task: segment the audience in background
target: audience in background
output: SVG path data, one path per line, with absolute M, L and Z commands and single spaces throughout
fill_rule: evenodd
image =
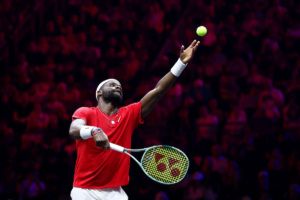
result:
M 125 97 L 127 103 L 141 97 L 148 88 L 152 87 L 159 76 L 167 71 L 177 59 L 179 46 L 196 38 L 194 31 L 200 23 L 208 27 L 208 34 L 203 38 L 195 59 L 190 63 L 178 82 L 159 107 L 149 117 L 147 123 L 136 131 L 132 147 L 141 147 L 159 143 L 175 145 L 186 152 L 192 163 L 187 179 L 175 186 L 163 186 L 155 183 L 141 175 L 141 170 L 133 164 L 131 168 L 131 182 L 125 189 L 131 199 L 182 199 L 186 200 L 211 199 L 229 199 L 292 200 L 300 198 L 300 161 L 299 157 L 300 123 L 300 69 L 300 58 L 298 50 L 300 34 L 300 2 L 295 0 L 281 1 L 262 0 L 246 1 L 204 1 L 184 0 L 145 1 L 131 0 L 97 1 L 93 0 L 39 1 L 3 0 L 0 4 L 0 59 L 1 71 L 0 154 L 3 159 L 0 165 L 0 199 L 68 199 L 73 177 L 72 172 L 76 156 L 74 142 L 67 134 L 72 112 L 79 105 L 91 106 L 96 104 L 96 99 L 90 99 L 99 81 L 112 77 L 119 78 L 126 92 L 132 99 Z

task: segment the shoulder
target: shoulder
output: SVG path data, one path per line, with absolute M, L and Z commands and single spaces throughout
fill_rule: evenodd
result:
M 72 117 L 73 118 L 85 118 L 92 113 L 94 113 L 96 109 L 96 107 L 81 107 L 77 109 L 74 113 Z
M 95 108 L 95 107 L 80 107 L 73 113 L 82 112 L 91 112 L 96 109 Z
M 133 124 L 134 122 L 134 126 L 138 126 L 136 125 L 144 123 L 143 122 L 143 120 L 141 116 L 141 109 L 142 105 L 140 101 L 138 102 L 132 103 L 128 105 L 123 107 L 120 109 L 120 113 L 126 114 L 130 119 L 131 117 Z
M 140 101 L 138 102 L 132 103 L 127 105 L 120 108 L 120 110 L 127 110 L 128 111 L 133 110 L 137 110 L 141 109 L 141 102 Z

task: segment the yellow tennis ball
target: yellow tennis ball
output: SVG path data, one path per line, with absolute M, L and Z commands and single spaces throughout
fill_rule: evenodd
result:
M 201 37 L 205 36 L 207 33 L 207 28 L 204 26 L 199 26 L 198 28 L 197 26 L 196 33 L 197 35 Z

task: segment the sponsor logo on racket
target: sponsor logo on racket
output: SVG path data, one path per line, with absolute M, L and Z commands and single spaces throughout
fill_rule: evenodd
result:
M 168 174 L 169 172 L 171 176 L 175 177 L 179 176 L 181 172 L 178 168 L 174 167 L 175 164 L 180 163 L 180 160 L 171 157 L 167 157 L 164 155 L 156 152 L 155 155 L 156 168 L 158 172 L 165 172 L 168 168 Z

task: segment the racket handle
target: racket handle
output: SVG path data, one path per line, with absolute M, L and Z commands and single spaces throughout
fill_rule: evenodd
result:
M 123 153 L 125 150 L 125 148 L 121 146 L 117 145 L 113 143 L 110 143 L 110 148 L 113 150 Z

